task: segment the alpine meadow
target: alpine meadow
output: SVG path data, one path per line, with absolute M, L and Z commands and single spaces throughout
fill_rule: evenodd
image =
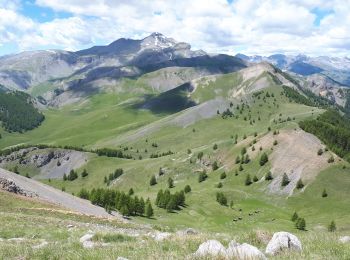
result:
M 0 1 L 0 63 L 0 259 L 296 259 L 350 259 L 350 88 L 349 1 L 274 1 L 183 1 L 170 2 L 162 1 L 129 3 L 122 1 L 58 1 L 54 0 Z

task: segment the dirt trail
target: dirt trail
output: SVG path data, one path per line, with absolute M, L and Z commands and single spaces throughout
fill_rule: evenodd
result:
M 34 180 L 16 174 L 5 170 L 0 168 L 0 178 L 14 181 L 17 186 L 26 191 L 31 193 L 35 193 L 39 199 L 46 201 L 50 203 L 58 205 L 62 207 L 85 215 L 89 215 L 98 217 L 113 218 L 117 217 L 121 219 L 118 215 L 113 216 L 109 214 L 102 208 L 91 204 L 89 201 L 81 199 L 70 194 L 66 193 L 47 185 Z

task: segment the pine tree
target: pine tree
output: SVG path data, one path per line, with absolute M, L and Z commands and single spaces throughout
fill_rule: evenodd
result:
M 253 182 L 257 182 L 258 181 L 258 177 L 255 175 L 253 178 Z
M 260 158 L 259 165 L 260 163 L 260 167 L 261 166 L 265 165 L 268 161 L 268 157 L 266 153 L 263 153 Z
M 294 212 L 294 214 L 293 214 L 291 219 L 293 222 L 297 221 L 299 217 L 297 213 L 298 212 Z
M 67 180 L 67 176 L 64 172 L 63 179 L 63 181 L 66 181 Z
M 223 186 L 222 182 L 220 182 L 217 184 L 217 188 L 222 188 Z
M 151 218 L 153 215 L 154 214 L 153 209 L 151 203 L 149 199 L 147 199 L 145 207 L 145 214 L 147 218 Z
M 301 179 L 299 179 L 296 185 L 297 190 L 298 189 L 302 189 L 304 186 L 304 185 Z
M 205 172 L 200 172 L 199 174 L 198 181 L 201 182 L 205 181 L 208 176 L 207 175 Z
M 282 178 L 281 185 L 282 187 L 287 186 L 290 182 L 290 181 L 287 174 L 285 173 L 284 173 Z
M 268 181 L 272 180 L 273 178 L 271 171 L 268 171 L 265 176 L 265 180 Z
M 176 207 L 176 199 L 173 195 L 168 202 L 166 206 L 166 210 L 169 212 L 172 212 Z
M 251 179 L 250 174 L 247 174 L 245 182 L 245 185 L 248 186 L 252 184 L 252 183 Z
M 81 174 L 81 175 L 83 178 L 89 175 L 88 174 L 88 173 L 86 169 L 84 169 L 82 173 Z
M 170 176 L 168 179 L 168 188 L 173 188 L 174 186 L 174 182 L 172 178 Z
M 244 163 L 247 164 L 250 162 L 250 159 L 248 154 L 246 154 L 244 159 Z
M 225 172 L 222 172 L 220 176 L 220 179 L 225 179 L 227 177 Z
M 120 213 L 124 216 L 128 216 L 129 214 L 129 210 L 127 206 L 128 205 L 123 205 L 121 208 Z
M 239 171 L 243 171 L 244 170 L 242 164 L 240 164 L 239 169 Z
M 184 192 L 187 193 L 191 192 L 191 188 L 190 185 L 186 185 L 184 189 Z
M 241 162 L 241 160 L 239 156 L 237 156 L 235 162 L 237 164 Z
M 322 197 L 328 197 L 328 194 L 325 188 L 322 193 Z
M 328 231 L 331 232 L 335 232 L 336 230 L 336 225 L 334 221 L 335 220 L 332 220 L 328 227 Z
M 296 228 L 300 230 L 306 230 L 306 223 L 304 218 L 299 218 L 296 223 Z
M 150 186 L 153 186 L 157 184 L 156 178 L 153 174 L 150 180 Z
M 219 145 L 215 144 L 214 143 L 213 150 L 215 150 L 219 147 L 217 146 Z
M 241 151 L 241 155 L 245 155 L 247 151 L 245 147 L 243 147 Z
M 198 159 L 201 160 L 204 154 L 202 153 L 204 152 L 199 152 L 197 156 Z
M 320 148 L 317 153 L 319 156 L 323 154 L 323 150 Z
M 214 161 L 213 165 L 212 163 L 212 170 L 214 171 L 218 169 L 219 168 L 218 165 L 217 161 Z
M 128 196 L 129 194 L 130 196 L 134 194 L 134 192 L 133 188 L 130 188 L 128 192 Z

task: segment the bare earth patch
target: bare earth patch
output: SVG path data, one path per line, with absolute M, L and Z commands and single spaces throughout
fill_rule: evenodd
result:
M 321 155 L 317 154 L 319 148 L 324 149 L 325 147 L 317 137 L 302 130 L 298 129 L 299 130 L 284 130 L 276 135 L 269 134 L 265 136 L 257 143 L 257 147 L 262 146 L 264 149 L 273 147 L 273 151 L 269 157 L 271 164 L 271 171 L 274 178 L 268 187 L 269 192 L 280 194 L 292 195 L 294 189 L 298 180 L 301 178 L 304 184 L 307 185 L 314 180 L 318 173 L 325 169 L 330 165 L 327 161 L 332 154 L 336 159 L 336 155 L 330 152 L 326 152 Z M 287 186 L 281 188 L 281 181 L 284 173 L 288 175 L 290 182 Z M 278 144 L 274 146 L 273 144 L 274 140 L 277 140 Z

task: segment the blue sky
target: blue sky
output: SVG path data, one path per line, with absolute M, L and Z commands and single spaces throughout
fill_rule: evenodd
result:
M 349 56 L 350 42 L 350 0 L 213 0 L 171 1 L 155 0 L 151 1 L 146 0 L 15 0 L 0 0 L 0 55 L 14 53 L 27 50 L 52 49 L 76 50 L 100 44 L 107 44 L 121 37 L 132 38 L 142 38 L 155 31 L 160 32 L 179 41 L 189 42 L 196 49 L 203 49 L 209 52 L 222 52 L 232 54 L 239 52 L 265 55 L 274 53 L 320 55 Z

